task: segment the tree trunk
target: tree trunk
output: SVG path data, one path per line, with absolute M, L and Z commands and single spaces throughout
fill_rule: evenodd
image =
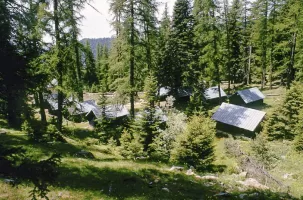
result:
M 134 37 L 135 33 L 134 16 L 134 2 L 135 1 L 131 0 L 130 6 L 131 18 L 131 22 L 130 26 L 131 30 L 130 41 L 130 91 L 130 100 L 131 108 L 130 113 L 132 118 L 134 118 L 135 114 L 134 109 L 134 97 L 135 93 L 134 88 L 135 87 L 134 82 L 134 70 L 135 60 L 134 56 L 135 53 L 134 48 L 135 44 Z
M 230 63 L 231 65 L 230 59 L 231 55 L 230 50 L 230 36 L 229 32 L 228 17 L 228 1 L 226 0 L 224 0 L 224 12 L 225 18 L 226 34 L 226 40 L 227 56 L 227 65 L 228 81 L 228 94 L 230 94 L 231 86 L 231 68 Z M 220 91 L 219 92 L 220 94 Z
M 55 0 L 53 1 L 54 5 L 54 13 L 55 31 L 56 45 L 58 49 L 59 53 L 58 52 L 59 60 L 59 61 L 57 65 L 58 75 L 59 73 L 58 82 L 58 88 L 59 86 L 58 95 L 58 114 L 57 123 L 57 127 L 60 132 L 62 131 L 62 126 L 63 118 L 62 114 L 63 106 L 63 91 L 62 93 L 63 79 L 62 64 L 60 61 L 60 39 L 59 26 L 58 7 L 58 0 Z
M 250 79 L 250 75 L 251 63 L 251 58 L 252 50 L 252 46 L 249 46 L 249 57 L 248 62 L 247 77 L 247 85 L 249 85 L 251 81 Z
M 293 35 L 291 50 L 290 58 L 290 62 L 288 70 L 287 83 L 287 87 L 289 90 L 291 82 L 294 80 L 295 73 L 294 66 L 295 56 L 296 46 L 297 34 L 296 31 Z
M 40 111 L 41 121 L 44 125 L 45 124 L 47 123 L 46 116 L 44 108 L 44 104 L 43 93 L 40 91 L 38 92 L 39 104 Z

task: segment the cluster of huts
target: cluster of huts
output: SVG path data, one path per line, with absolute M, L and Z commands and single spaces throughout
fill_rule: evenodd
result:
M 63 115 L 69 120 L 76 122 L 81 122 L 88 121 L 93 126 L 95 121 L 104 117 L 118 123 L 119 120 L 127 118 L 130 114 L 129 111 L 125 105 L 117 104 L 102 106 L 97 105 L 96 100 L 88 100 L 81 102 L 75 98 L 69 97 L 70 98 L 65 98 L 63 104 L 64 110 Z M 54 78 L 47 87 L 50 93 L 44 95 L 45 107 L 51 115 L 58 115 L 58 95 L 53 88 L 57 86 L 57 82 Z M 161 108 L 157 107 L 155 109 L 155 115 L 159 120 L 161 122 L 167 122 L 167 117 Z M 136 118 L 138 119 L 149 112 L 146 110 L 136 114 Z
M 263 93 L 256 87 L 243 90 L 240 90 L 229 96 L 228 96 L 221 87 L 220 90 L 221 100 L 219 97 L 219 87 L 215 86 L 206 89 L 203 94 L 204 101 L 208 102 L 212 104 L 218 104 L 219 102 L 223 102 L 215 113 L 213 114 L 212 119 L 217 122 L 217 129 L 229 132 L 246 132 L 251 133 L 256 131 L 260 127 L 260 123 L 264 118 L 266 113 L 252 108 L 256 105 L 262 105 L 265 97 Z M 192 91 L 188 88 L 178 90 L 178 96 L 184 97 L 185 96 L 190 96 Z M 159 89 L 160 96 L 164 96 L 169 94 L 171 88 L 165 87 Z M 224 103 L 227 99 L 230 103 Z
M 255 105 L 262 104 L 265 97 L 258 88 L 251 88 L 243 90 L 240 90 L 231 95 L 227 95 L 222 88 L 214 87 L 206 88 L 203 93 L 203 100 L 213 104 L 218 104 L 219 102 L 223 102 L 213 115 L 211 118 L 217 122 L 217 129 L 230 132 L 231 131 L 235 132 L 241 130 L 241 132 L 246 131 L 251 133 L 257 130 L 266 113 L 252 108 L 251 107 Z M 129 115 L 129 111 L 125 105 L 107 105 L 103 107 L 98 106 L 94 100 L 89 100 L 81 102 L 77 101 L 78 100 L 71 97 L 64 100 L 63 105 L 65 109 L 65 117 L 76 122 L 89 121 L 92 126 L 95 120 L 101 119 L 103 117 L 115 120 L 130 116 Z M 50 114 L 56 115 L 58 111 L 58 96 L 55 92 L 50 94 L 46 94 L 44 98 L 45 102 Z M 192 89 L 188 87 L 178 88 L 175 92 L 175 97 L 179 99 L 188 99 L 192 94 Z M 171 87 L 160 87 L 158 94 L 162 99 L 172 94 Z M 156 107 L 155 113 L 161 122 L 167 122 L 167 117 L 160 107 Z M 149 112 L 145 110 L 136 114 L 136 118 L 139 118 Z M 57 83 L 54 79 L 50 84 L 48 88 L 50 88 L 57 84 Z M 224 103 L 227 99 L 230 103 Z

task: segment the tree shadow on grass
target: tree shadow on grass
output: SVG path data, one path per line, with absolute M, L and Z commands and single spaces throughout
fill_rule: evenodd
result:
M 128 198 L 137 199 L 141 198 L 153 200 L 156 199 L 233 199 L 239 199 L 239 194 L 244 193 L 248 195 L 258 192 L 257 197 L 263 197 L 260 199 L 272 199 L 272 197 L 278 197 L 282 194 L 265 191 L 248 191 L 231 193 L 225 196 L 219 196 L 218 193 L 228 190 L 217 181 L 200 180 L 180 173 L 167 172 L 167 173 L 153 169 L 142 169 L 132 170 L 125 168 L 116 169 L 107 167 L 100 168 L 89 165 L 87 165 L 80 168 L 73 166 L 65 166 L 60 168 L 61 174 L 55 187 L 79 191 L 88 191 L 92 192 L 97 196 L 103 197 L 105 196 L 120 199 L 124 199 Z M 259 199 L 259 198 L 247 196 L 245 199 Z M 162 188 L 167 188 L 169 192 L 164 189 Z M 288 199 L 296 199 L 294 198 L 285 198 Z
M 221 191 L 215 186 L 209 188 L 203 185 L 201 181 L 192 181 L 191 178 L 178 174 L 158 172 L 158 170 L 148 169 L 137 170 L 131 171 L 125 168 L 118 169 L 104 168 L 99 168 L 92 166 L 85 166 L 80 169 L 75 167 L 65 167 L 61 168 L 62 175 L 60 176 L 57 187 L 68 188 L 74 190 L 85 190 L 94 191 L 107 196 L 119 199 L 144 197 L 146 199 L 199 199 L 210 196 Z M 169 192 L 162 190 L 162 188 L 167 188 Z
M 91 138 L 97 138 L 97 133 L 96 135 L 95 131 L 86 129 L 78 128 L 70 129 L 72 128 L 68 128 L 64 130 L 64 135 L 66 135 L 71 138 L 82 140 L 83 140 L 90 137 Z
M 0 142 L 4 145 L 14 146 L 18 146 L 22 147 L 26 150 L 27 150 L 29 154 L 34 154 L 43 156 L 47 155 L 48 156 L 54 153 L 58 153 L 62 156 L 68 157 L 69 156 L 73 156 L 73 155 L 81 150 L 81 148 L 68 143 L 55 142 L 53 143 L 42 143 L 29 141 L 26 135 L 17 135 L 8 134 L 4 135 L 0 135 Z

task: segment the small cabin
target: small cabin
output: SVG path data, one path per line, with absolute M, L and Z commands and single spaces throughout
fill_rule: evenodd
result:
M 236 133 L 242 133 L 246 134 L 248 133 L 250 135 L 259 129 L 261 121 L 264 119 L 266 113 L 265 112 L 232 104 L 222 103 L 218 110 L 213 114 L 212 119 L 216 121 L 217 123 L 217 129 L 222 131 Z
M 263 104 L 263 101 L 265 97 L 263 93 L 257 88 L 255 87 L 256 88 L 252 88 L 244 90 L 238 91 L 229 98 L 229 102 L 232 104 L 241 105 L 245 106 L 246 105 L 258 105 Z
M 191 95 L 192 97 L 193 92 L 192 88 L 188 87 L 179 87 L 181 88 L 177 88 L 176 100 L 177 99 L 182 101 L 186 101 L 190 100 Z
M 80 103 L 78 102 L 69 107 L 68 110 L 69 115 L 66 117 L 76 122 L 80 122 L 84 121 L 88 119 L 87 116 L 91 111 L 91 110 L 95 109 L 99 109 L 95 102 L 95 100 L 89 100 L 81 102 Z
M 214 86 L 214 87 L 207 88 L 204 92 L 203 94 L 204 100 L 210 103 L 218 103 L 220 102 L 219 95 L 219 91 L 218 86 Z M 226 100 L 227 96 L 223 89 L 220 86 L 221 100 L 222 101 Z
M 104 107 L 104 111 L 102 110 L 103 108 L 99 106 L 95 108 L 93 108 L 88 112 L 86 116 L 91 125 L 94 125 L 94 120 L 97 120 L 102 118 L 104 112 L 106 119 L 117 120 L 122 119 L 129 116 L 130 113 L 129 112 L 127 108 L 123 105 L 115 104 L 117 105 L 107 105 Z

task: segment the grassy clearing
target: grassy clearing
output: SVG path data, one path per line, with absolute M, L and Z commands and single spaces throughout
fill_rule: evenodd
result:
M 63 158 L 60 167 L 60 175 L 55 185 L 50 188 L 49 199 L 56 199 L 142 199 L 146 200 L 163 199 L 240 199 L 239 194 L 248 194 L 244 199 L 291 199 L 287 197 L 280 198 L 278 193 L 264 192 L 244 189 L 236 181 L 244 179 L 236 175 L 239 167 L 236 159 L 226 155 L 224 147 L 224 137 L 216 138 L 215 143 L 215 152 L 216 158 L 212 172 L 199 173 L 199 175 L 216 175 L 220 179 L 216 181 L 210 181 L 198 179 L 193 176 L 187 176 L 184 172 L 173 172 L 169 171 L 171 165 L 148 161 L 142 161 L 126 160 L 119 156 L 115 147 L 100 144 L 95 133 L 89 128 L 87 123 L 74 124 L 69 122 L 65 134 L 66 143 L 35 143 L 28 141 L 27 136 L 21 132 L 14 130 L 7 129 L 6 122 L 0 119 L 0 126 L 9 132 L 5 135 L 0 135 L 0 141 L 6 145 L 15 146 L 21 146 L 27 150 L 28 156 L 38 159 L 45 158 L 56 152 L 61 154 Z M 290 143 L 277 141 L 270 143 L 272 151 L 279 157 L 275 167 L 269 172 L 289 186 L 291 194 L 298 198 L 303 194 L 303 173 L 301 165 L 303 162 L 301 155 L 293 151 Z M 0 180 L 0 199 L 16 200 L 23 199 L 29 199 L 29 192 L 32 188 L 30 184 L 24 183 L 17 188 L 9 185 Z M 275 106 L 282 102 L 286 90 L 282 88 L 263 91 L 268 96 L 265 100 L 265 106 L 258 108 L 267 112 L 271 112 Z M 81 150 L 89 151 L 94 155 L 95 159 L 76 158 L 74 155 Z M 245 152 L 250 152 L 250 140 L 240 140 L 241 146 Z M 230 192 L 230 197 L 213 196 L 221 192 Z M 291 174 L 290 178 L 282 179 L 286 173 Z M 167 188 L 169 192 L 163 190 L 163 188 Z M 254 195 L 258 192 L 258 197 Z

